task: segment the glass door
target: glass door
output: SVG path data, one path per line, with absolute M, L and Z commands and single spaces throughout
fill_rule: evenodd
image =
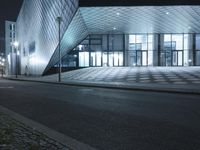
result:
M 139 66 L 147 66 L 148 62 L 148 52 L 147 51 L 143 51 L 139 50 L 137 51 L 136 52 L 136 65 Z
M 113 65 L 114 60 L 113 56 L 113 52 L 110 52 L 109 55 L 109 66 L 112 67 Z
M 95 67 L 96 65 L 96 59 L 95 52 L 91 52 L 90 63 L 91 63 L 91 67 Z
M 175 66 L 183 66 L 183 51 L 173 51 L 173 53 L 172 58 L 173 56 L 172 61 L 172 65 Z
M 107 52 L 104 52 L 103 55 L 103 66 L 108 66 L 108 57 Z
M 142 51 L 142 66 L 147 66 L 148 62 L 147 64 L 148 58 L 147 54 L 148 55 L 147 51 Z
M 101 54 L 102 56 L 101 52 L 91 52 L 90 57 L 90 66 L 93 67 L 100 67 L 102 63 L 101 64 L 102 58 Z
M 136 66 L 142 66 L 142 51 L 138 50 L 140 51 L 136 51 Z

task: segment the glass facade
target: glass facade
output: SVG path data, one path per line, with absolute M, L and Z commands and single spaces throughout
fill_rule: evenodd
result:
M 127 36 L 129 46 L 128 44 L 128 66 L 153 66 L 153 61 L 154 57 L 156 57 L 155 53 L 156 49 L 154 46 L 154 41 L 155 35 L 151 34 L 132 34 Z
M 195 60 L 196 58 L 196 65 L 200 66 L 200 34 L 196 34 L 196 40 L 195 41 L 196 45 L 195 50 L 196 56 Z
M 119 66 L 124 66 L 124 50 L 125 52 L 124 43 L 124 36 L 123 34 L 115 35 L 100 35 L 96 34 L 98 35 L 90 35 L 86 38 L 74 49 L 73 50 L 76 55 L 77 55 L 79 59 L 77 64 L 79 65 L 76 67 L 96 67 Z
M 161 36 L 161 40 L 163 39 L 163 41 L 161 41 L 161 45 L 160 61 L 160 65 L 163 66 L 189 66 L 191 65 L 192 57 L 192 36 L 191 34 L 164 34 L 162 35 Z
M 102 35 L 99 34 L 95 35 L 90 35 L 81 42 L 77 47 L 73 49 L 73 53 L 78 57 L 77 61 L 72 64 L 77 64 L 76 67 L 107 67 L 130 66 L 177 66 L 187 66 L 200 65 L 200 34 L 115 34 L 117 35 L 109 34 L 104 34 Z M 195 44 L 195 49 L 193 48 Z

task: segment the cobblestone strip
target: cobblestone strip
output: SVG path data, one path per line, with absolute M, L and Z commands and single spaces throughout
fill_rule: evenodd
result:
M 1 112 L 0 113 L 0 150 L 72 150 L 66 146 L 60 143 L 55 140 L 50 138 L 44 134 L 39 132 L 32 128 L 27 126 L 20 122 Z

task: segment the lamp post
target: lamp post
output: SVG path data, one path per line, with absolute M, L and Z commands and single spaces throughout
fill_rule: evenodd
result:
M 16 65 L 15 74 L 16 78 L 18 78 L 18 60 L 19 52 L 18 48 L 19 46 L 19 42 L 15 41 L 13 44 L 14 48 L 15 46 L 15 52 L 16 60 L 15 64 L 16 63 L 15 67 Z
M 58 44 L 59 56 L 59 69 L 58 78 L 58 82 L 61 82 L 61 75 L 62 69 L 61 54 L 61 48 L 60 50 L 61 46 L 60 48 L 61 44 L 60 46 L 61 42 L 61 32 L 60 34 L 61 30 L 61 25 L 62 19 L 60 16 L 56 18 L 56 20 L 58 23 L 58 36 L 59 34 L 58 38 L 59 42 Z

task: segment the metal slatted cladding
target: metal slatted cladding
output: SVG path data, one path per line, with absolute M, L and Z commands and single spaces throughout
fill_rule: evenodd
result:
M 138 7 L 134 6 L 135 7 L 80 7 L 80 10 L 85 23 L 90 33 L 104 34 L 111 33 L 124 33 L 128 34 L 135 33 L 200 33 L 200 6 L 142 6 Z
M 78 0 L 24 0 L 23 4 L 18 17 L 17 22 L 17 38 L 19 42 L 20 46 L 21 54 L 21 73 L 24 74 L 24 73 L 37 75 L 41 75 L 49 62 L 58 44 L 58 25 L 56 21 L 56 17 L 60 16 L 63 18 L 63 22 L 61 26 L 61 36 L 63 36 L 78 8 Z
M 140 7 L 80 7 L 67 30 L 61 43 L 61 48 L 63 56 L 64 55 L 81 41 L 87 34 L 108 34 L 123 33 L 128 34 L 135 33 L 133 34 L 142 33 L 199 33 L 200 31 L 200 6 L 145 6 Z M 45 71 L 47 71 L 51 66 L 55 65 L 58 61 L 58 51 L 57 49 L 52 58 Z
M 61 55 L 63 56 L 65 55 L 76 46 L 88 35 L 88 31 L 79 9 L 73 19 L 64 35 L 62 40 L 61 41 Z M 49 63 L 44 72 L 44 73 L 58 62 L 59 58 L 58 48 L 57 48 L 52 57 Z
M 95 0 L 79 0 L 79 6 L 82 7 L 89 7 L 106 6 L 158 6 L 175 5 L 198 5 L 200 4 L 199 0 L 177 0 L 179 1 L 171 0 Z

